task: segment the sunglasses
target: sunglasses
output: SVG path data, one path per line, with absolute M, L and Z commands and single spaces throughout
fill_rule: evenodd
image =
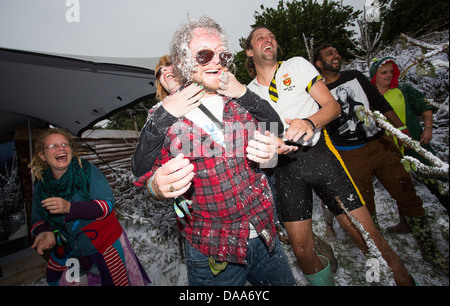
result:
M 155 76 L 158 81 L 161 75 L 162 67 L 163 66 L 160 66 L 156 72 L 155 75 Z
M 160 80 L 159 79 L 162 73 L 162 69 L 165 67 L 168 67 L 172 65 L 172 63 L 170 62 L 165 65 L 161 65 L 157 70 L 154 75 L 155 75 L 156 80 Z
M 208 49 L 204 49 L 197 52 L 196 57 L 195 57 L 198 63 L 203 66 L 207 65 L 208 63 L 212 61 L 215 55 L 214 51 Z M 223 51 L 218 54 L 220 62 L 220 63 L 223 67 L 227 67 L 231 66 L 233 59 L 233 55 L 229 52 Z

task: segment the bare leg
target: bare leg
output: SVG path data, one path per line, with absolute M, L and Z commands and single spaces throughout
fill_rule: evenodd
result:
M 407 285 L 413 286 L 414 282 L 412 278 L 409 274 L 398 255 L 395 252 L 388 244 L 387 242 L 375 226 L 371 217 L 366 207 L 364 206 L 350 212 L 363 226 L 365 230 L 369 233 L 375 244 L 391 269 L 393 273 L 396 284 L 404 286 Z M 345 214 L 342 214 L 336 217 L 342 228 L 346 231 L 357 246 L 361 249 L 364 254 L 368 253 L 368 249 L 364 240 L 359 231 L 354 226 Z
M 321 262 L 314 249 L 314 240 L 312 228 L 312 218 L 307 220 L 292 222 L 284 222 L 285 228 L 291 240 L 291 244 L 298 263 L 301 269 L 304 274 L 311 275 L 316 273 L 320 271 L 324 268 Z

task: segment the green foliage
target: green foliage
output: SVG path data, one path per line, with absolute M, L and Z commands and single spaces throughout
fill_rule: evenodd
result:
M 136 105 L 129 109 L 126 109 L 116 113 L 110 117 L 105 129 L 128 130 L 136 130 L 140 131 L 144 125 L 147 119 L 148 110 L 158 102 L 154 98 Z
M 340 49 L 344 58 L 351 58 L 350 54 L 346 53 L 348 48 L 352 49 L 353 46 L 347 37 L 351 37 L 355 34 L 353 30 L 349 30 L 349 27 L 355 25 L 354 23 L 361 11 L 354 12 L 352 6 L 342 6 L 339 2 L 324 0 L 322 4 L 312 0 L 297 0 L 287 2 L 280 0 L 278 4 L 277 8 L 266 8 L 261 4 L 261 12 L 255 12 L 255 22 L 251 27 L 253 28 L 261 26 L 267 27 L 275 34 L 278 43 L 282 51 L 278 59 L 283 60 L 288 59 L 294 56 L 302 56 L 308 59 L 306 48 L 303 37 L 303 32 L 308 40 L 314 38 L 314 47 L 317 47 L 326 42 L 334 45 Z M 237 67 L 236 76 L 238 80 L 245 84 L 249 83 L 251 80 L 246 71 L 245 66 L 245 50 L 241 50 L 235 57 L 235 62 Z M 240 40 L 241 47 L 244 49 L 244 44 L 245 38 Z
M 439 30 L 448 29 L 449 23 L 449 0 L 437 0 L 433 1 L 421 0 L 393 0 L 378 0 L 382 6 L 381 18 L 385 21 L 385 28 L 383 34 L 383 41 L 390 42 L 397 38 L 402 33 L 406 33 L 413 37 L 418 37 L 426 33 Z M 386 8 L 389 2 L 392 2 L 390 8 Z
M 249 76 L 245 67 L 246 55 L 245 50 L 243 50 L 234 55 L 234 61 L 236 68 L 235 72 L 234 70 L 233 72 L 238 80 L 243 84 L 248 84 L 251 82 L 252 78 Z M 243 47 L 244 46 L 245 38 L 241 38 L 240 43 L 241 47 Z

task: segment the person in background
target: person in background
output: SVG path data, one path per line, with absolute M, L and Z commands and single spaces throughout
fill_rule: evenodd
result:
M 371 82 L 385 98 L 392 107 L 410 133 L 413 140 L 419 141 L 421 146 L 433 154 L 437 155 L 430 143 L 433 136 L 433 112 L 435 108 L 426 101 L 425 95 L 409 84 L 399 82 L 400 71 L 393 57 L 385 57 L 381 59 L 374 59 L 370 68 L 370 74 Z M 423 180 L 427 188 L 433 193 L 448 212 L 449 199 L 448 195 L 441 195 L 437 183 L 430 180 Z M 406 146 L 394 137 L 396 143 L 403 155 L 411 156 L 415 158 L 425 165 L 431 166 L 430 161 L 415 151 Z M 401 222 L 396 228 L 400 232 L 409 231 L 403 216 L 401 216 Z M 422 117 L 424 128 L 420 123 L 418 117 Z M 442 179 L 448 182 L 448 178 Z
M 31 232 L 35 239 L 32 247 L 41 255 L 47 250 L 52 250 L 47 268 L 47 281 L 49 285 L 126 286 L 140 286 L 149 284 L 150 280 L 133 250 L 129 241 L 116 216 L 114 208 L 115 204 L 113 193 L 104 175 L 92 164 L 78 156 L 72 135 L 61 129 L 48 129 L 37 139 L 33 157 L 30 165 L 33 176 L 37 179 L 33 197 L 32 214 L 32 227 Z M 69 278 L 72 272 L 79 272 L 79 280 Z M 71 269 L 73 261 L 68 260 L 77 260 Z
M 338 131 L 342 124 L 336 119 L 327 125 L 331 140 L 338 151 L 354 181 L 361 193 L 371 214 L 375 218 L 375 206 L 373 180 L 373 176 L 376 176 L 395 201 L 399 210 L 404 216 L 421 249 L 422 257 L 448 275 L 448 260 L 439 252 L 436 242 L 433 238 L 432 233 L 421 198 L 416 193 L 415 187 L 410 175 L 404 168 L 401 162 L 402 155 L 390 135 L 386 135 L 384 129 L 377 125 L 372 118 L 366 118 L 365 122 L 359 121 L 359 125 L 363 128 L 355 130 L 359 133 L 350 139 L 347 134 L 342 134 Z M 354 93 L 354 99 L 364 104 L 365 108 L 382 113 L 397 129 L 405 126 L 387 101 L 361 72 L 355 70 L 341 71 L 341 57 L 336 48 L 329 44 L 324 44 L 315 50 L 313 57 L 314 63 L 325 79 L 325 83 L 334 95 L 341 86 Z M 366 117 L 359 108 L 360 119 Z M 410 136 L 407 130 L 402 131 Z
M 160 59 L 155 69 L 156 82 L 157 86 L 156 95 L 156 99 L 160 102 L 162 106 L 155 110 L 155 112 L 148 116 L 146 123 L 142 130 L 138 144 L 132 158 L 132 172 L 136 177 L 140 177 L 150 170 L 159 155 L 165 137 L 171 125 L 183 116 L 200 105 L 200 99 L 204 94 L 202 86 L 194 83 L 181 90 L 181 84 L 175 77 L 169 55 L 163 55 Z

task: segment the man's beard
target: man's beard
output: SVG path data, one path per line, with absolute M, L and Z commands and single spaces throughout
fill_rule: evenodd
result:
M 277 63 L 277 49 L 274 48 L 272 49 L 273 53 L 268 55 L 267 55 L 263 52 L 260 53 L 260 58 L 261 59 L 257 60 L 260 64 L 265 64 L 269 63 L 272 64 Z M 255 62 L 255 57 L 253 59 Z
M 217 84 L 213 84 L 205 82 L 204 81 L 202 78 L 196 78 L 194 75 L 193 80 L 193 81 L 199 85 L 203 86 L 203 91 L 206 93 L 213 94 L 218 92 L 216 91 L 220 89 L 220 82 L 217 82 Z
M 218 92 L 216 91 L 220 89 L 219 85 L 206 84 L 200 80 L 194 80 L 197 84 L 203 86 L 203 91 L 206 93 L 213 94 Z
M 331 65 L 333 64 L 330 64 L 322 62 L 323 63 L 323 67 L 322 70 L 325 71 L 339 72 L 341 68 L 341 67 L 340 63 L 336 68 Z
M 261 58 L 265 61 L 270 61 L 277 62 L 277 52 L 275 51 L 276 52 L 271 53 L 273 54 L 267 55 L 263 53 L 261 56 Z

